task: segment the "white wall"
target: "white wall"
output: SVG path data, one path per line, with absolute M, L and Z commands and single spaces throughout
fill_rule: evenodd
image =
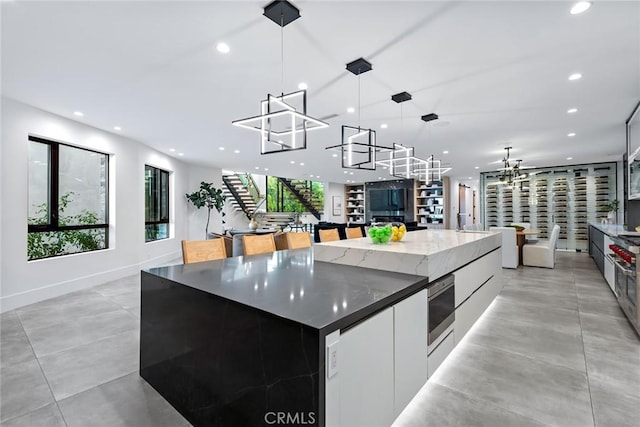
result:
M 322 221 L 342 223 L 346 222 L 345 215 L 345 209 L 346 203 L 344 199 L 345 195 L 345 189 L 344 184 L 333 183 L 329 182 L 325 182 L 325 191 L 324 195 L 325 199 L 324 206 L 324 213 L 322 217 Z M 332 196 L 340 196 L 342 200 L 342 208 L 341 215 L 334 216 L 332 213 Z
M 219 185 L 221 180 L 220 170 L 194 167 L 132 140 L 69 120 L 3 97 L 2 104 L 1 182 L 0 251 L 3 255 L 0 262 L 0 312 L 135 273 L 141 269 L 180 257 L 180 240 L 187 238 L 203 238 L 206 212 L 187 205 L 183 194 L 197 190 L 202 179 L 210 180 Z M 110 248 L 105 250 L 27 262 L 28 168 L 28 134 L 44 137 L 110 154 Z M 156 166 L 171 172 L 171 238 L 149 243 L 144 242 L 144 164 Z M 221 224 L 216 211 L 212 216 L 212 224 Z

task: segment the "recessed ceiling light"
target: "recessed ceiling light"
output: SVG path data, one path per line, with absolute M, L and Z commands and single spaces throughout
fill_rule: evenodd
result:
M 79 111 L 74 111 L 73 113 L 75 116 L 82 117 L 84 116 L 84 113 Z
M 224 151 L 226 149 L 223 147 L 219 147 L 220 152 L 221 151 Z
M 169 150 L 170 152 L 174 152 L 177 151 L 173 148 L 170 148 Z
M 353 172 L 348 173 L 351 175 L 352 175 L 355 173 Z
M 573 73 L 575 74 L 571 74 L 568 79 L 571 81 L 573 81 L 578 80 L 582 78 L 582 74 L 578 73 Z
M 389 128 L 388 127 L 388 125 L 383 123 L 380 127 L 383 129 Z
M 475 166 L 474 169 L 479 169 L 479 166 Z
M 349 172 L 347 171 L 342 172 L 345 174 L 346 174 Z
M 230 48 L 226 43 L 222 42 L 221 42 L 216 45 L 216 47 L 217 51 L 221 53 L 229 53 L 230 49 Z
M 316 178 L 320 178 L 319 174 L 318 176 L 317 174 Z
M 312 178 L 315 176 L 312 174 L 310 174 L 310 177 Z
M 447 154 L 450 152 L 448 150 L 444 150 L 443 153 L 443 154 Z
M 378 177 L 379 180 L 382 180 L 382 177 Z
M 114 126 L 114 127 L 113 129 L 117 131 L 121 131 L 123 129 L 119 126 Z
M 333 155 L 332 153 L 332 157 L 334 157 L 334 158 L 339 156 L 337 155 L 339 154 L 334 153 Z
M 290 164 L 295 164 L 295 162 L 296 161 L 292 160 L 291 159 Z
M 304 163 L 302 162 L 299 163 L 300 166 L 304 166 Z
M 565 159 L 570 160 L 574 159 L 572 158 L 574 157 L 568 157 Z
M 184 153 L 181 152 L 177 154 L 180 156 L 184 156 Z
M 348 107 L 347 110 L 348 113 L 353 113 L 355 112 L 355 108 L 353 107 Z
M 264 171 L 268 171 L 269 169 L 268 168 L 264 168 Z
M 570 13 L 573 15 L 579 14 L 584 12 L 590 8 L 591 6 L 591 2 L 585 1 L 580 1 L 576 3 L 575 3 L 570 10 Z
M 576 108 L 571 108 L 567 110 L 567 113 L 572 114 L 577 112 L 579 110 Z
M 237 149 L 233 151 L 235 152 L 233 153 L 239 154 L 240 152 L 241 151 Z
M 385 166 L 384 165 L 383 170 L 387 170 L 387 167 Z
M 468 177 L 468 179 L 471 179 L 469 180 L 474 179 L 472 177 Z
M 573 132 L 566 135 L 569 137 L 573 137 L 577 134 L 575 133 L 573 133 Z
M 306 90 L 308 87 L 308 85 L 304 82 L 302 82 L 298 84 L 298 89 L 302 90 Z
M 259 170 L 261 168 L 259 167 L 255 167 L 255 170 Z

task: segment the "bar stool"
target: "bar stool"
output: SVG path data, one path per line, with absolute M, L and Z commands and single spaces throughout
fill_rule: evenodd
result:
M 245 256 L 249 255 L 253 255 L 274 252 L 276 249 L 275 242 L 273 234 L 269 234 L 255 235 L 247 234 L 242 236 L 242 238 Z
M 227 258 L 224 239 L 220 238 L 215 239 L 192 241 L 182 240 L 182 247 L 183 263 L 188 264 L 197 262 L 201 262 Z
M 274 237 L 277 250 L 283 250 L 294 249 L 307 248 L 311 247 L 311 239 L 309 233 L 305 232 L 288 232 L 286 233 L 276 234 Z
M 361 238 L 364 237 L 362 231 L 363 230 L 359 227 L 347 227 L 345 231 L 346 231 L 347 239 Z
M 338 229 L 324 229 L 318 230 L 319 232 L 320 241 L 323 242 L 327 242 L 340 240 Z

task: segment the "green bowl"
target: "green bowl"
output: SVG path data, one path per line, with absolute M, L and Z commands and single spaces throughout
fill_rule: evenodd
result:
M 393 233 L 391 224 L 372 224 L 369 228 L 368 235 L 374 244 L 383 244 L 388 243 L 391 238 Z

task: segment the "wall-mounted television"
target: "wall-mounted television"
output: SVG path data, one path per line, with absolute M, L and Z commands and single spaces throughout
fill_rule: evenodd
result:
M 406 202 L 406 189 L 373 189 L 369 191 L 369 207 L 371 211 L 404 211 Z

